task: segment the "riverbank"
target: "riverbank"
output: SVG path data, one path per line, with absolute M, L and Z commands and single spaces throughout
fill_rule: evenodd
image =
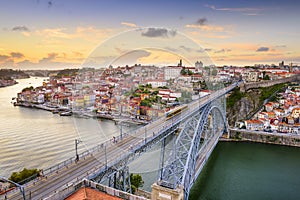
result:
M 149 122 L 148 121 L 136 119 L 133 119 L 127 116 L 118 115 L 106 114 L 100 114 L 95 112 L 74 110 L 64 107 L 55 106 L 43 104 L 37 104 L 26 102 L 14 102 L 13 104 L 14 106 L 18 106 L 30 108 L 39 109 L 51 112 L 54 114 L 59 114 L 62 116 L 70 116 L 72 115 L 76 117 L 83 118 L 87 118 L 104 119 L 111 120 L 115 122 L 115 124 L 119 123 L 128 124 L 141 125 L 146 124 Z M 67 115 L 61 115 L 62 112 L 68 112 L 71 114 Z
M 238 141 L 253 142 L 271 144 L 281 145 L 285 146 L 289 146 L 300 147 L 300 135 L 293 134 L 273 133 L 266 132 L 260 131 L 254 131 L 243 129 L 230 129 L 230 131 L 229 138 L 222 138 L 221 141 Z
M 6 80 L 0 79 L 0 87 L 5 87 L 12 86 L 16 84 L 18 84 L 18 82 L 14 80 Z

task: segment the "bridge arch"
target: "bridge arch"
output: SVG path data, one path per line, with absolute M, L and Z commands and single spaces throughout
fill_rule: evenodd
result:
M 219 138 L 226 129 L 226 114 L 224 105 L 225 99 L 223 103 L 217 102 L 212 102 L 201 108 L 199 110 L 195 115 L 185 122 L 175 143 L 173 149 L 165 165 L 161 170 L 159 181 L 158 183 L 162 186 L 175 189 L 179 185 L 183 186 L 185 199 L 187 199 L 191 188 L 209 156 L 217 143 Z

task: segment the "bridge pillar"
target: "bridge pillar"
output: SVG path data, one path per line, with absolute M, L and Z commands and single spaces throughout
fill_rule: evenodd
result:
M 177 188 L 175 189 L 171 189 L 166 187 L 160 186 L 156 183 L 155 183 L 152 185 L 151 200 L 184 200 L 184 193 L 183 186 L 177 186 Z

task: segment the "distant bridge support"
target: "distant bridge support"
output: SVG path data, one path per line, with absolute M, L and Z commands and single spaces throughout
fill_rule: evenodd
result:
M 156 183 L 155 182 L 152 186 L 151 200 L 184 200 L 184 191 L 182 186 L 177 186 L 177 188 L 173 189 L 168 188 L 164 187 L 161 186 Z

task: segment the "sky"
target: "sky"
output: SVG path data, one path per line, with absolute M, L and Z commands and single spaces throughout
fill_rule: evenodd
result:
M 177 65 L 179 59 L 183 59 L 186 65 L 192 64 L 199 60 L 206 64 L 244 66 L 258 64 L 277 64 L 283 60 L 287 65 L 291 62 L 300 64 L 300 2 L 295 0 L 278 1 L 242 0 L 233 1 L 229 0 L 189 0 L 183 1 L 175 0 L 153 1 L 131 0 L 14 0 L 8 1 L 2 0 L 0 8 L 0 68 L 27 69 L 54 69 L 84 66 L 105 67 L 110 64 L 115 65 L 136 64 Z

